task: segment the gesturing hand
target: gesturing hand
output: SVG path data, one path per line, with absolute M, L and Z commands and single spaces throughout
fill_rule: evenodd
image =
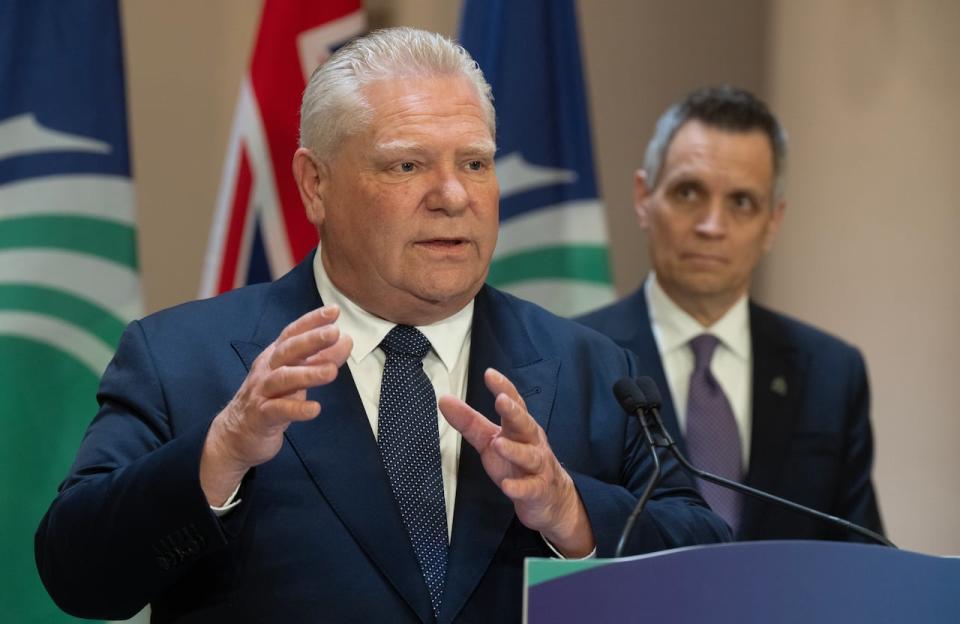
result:
M 588 517 L 570 476 L 560 464 L 549 445 L 545 433 L 528 412 L 523 400 L 512 383 L 495 369 L 487 369 L 484 378 L 487 388 L 496 395 L 495 408 L 503 423 L 499 427 L 457 397 L 445 395 L 439 399 L 439 407 L 444 417 L 479 453 L 485 470 L 489 476 L 512 502 L 519 519 L 528 528 L 539 531 L 564 555 L 570 557 L 585 556 L 593 550 L 595 543 Z
M 336 378 L 339 368 L 346 360 L 352 348 L 350 336 L 341 335 L 335 323 L 340 311 L 336 306 L 325 306 L 305 314 L 286 327 L 277 339 L 256 358 L 243 383 L 227 406 L 215 417 L 208 432 L 200 462 L 200 482 L 209 504 L 220 505 L 230 496 L 249 469 L 274 457 L 282 447 L 284 431 L 292 422 L 313 419 L 321 412 L 319 402 L 306 400 L 306 389 L 327 384 Z

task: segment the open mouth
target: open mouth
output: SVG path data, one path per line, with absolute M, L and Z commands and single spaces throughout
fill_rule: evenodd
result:
M 454 238 L 439 238 L 437 239 L 429 239 L 421 241 L 418 241 L 418 245 L 439 249 L 454 249 L 466 245 L 468 241 L 466 239 Z

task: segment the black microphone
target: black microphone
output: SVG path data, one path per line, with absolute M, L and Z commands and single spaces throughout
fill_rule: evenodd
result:
M 658 447 L 667 448 L 673 455 L 684 469 L 702 479 L 764 501 L 773 503 L 810 517 L 847 529 L 883 545 L 896 548 L 894 544 L 882 535 L 838 517 L 824 513 L 763 491 L 697 469 L 682 455 L 663 423 L 659 411 L 661 404 L 660 394 L 656 384 L 650 377 L 638 377 L 636 382 L 640 390 L 639 396 L 643 396 L 646 402 L 640 406 L 642 411 L 651 417 L 649 425 L 653 430 L 655 443 Z
M 618 542 L 614 556 L 621 557 L 626 544 L 627 539 L 633 529 L 636 520 L 644 508 L 661 476 L 661 466 L 656 450 L 656 446 L 648 418 L 642 407 L 648 402 L 635 381 L 629 378 L 622 378 L 613 385 L 613 392 L 621 406 L 628 414 L 636 416 L 643 430 L 652 458 L 654 468 L 641 496 L 627 520 Z

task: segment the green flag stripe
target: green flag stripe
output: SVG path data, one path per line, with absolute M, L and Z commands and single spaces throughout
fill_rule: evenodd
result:
M 93 335 L 112 349 L 116 346 L 126 324 L 107 310 L 90 302 L 65 292 L 39 286 L 16 284 L 0 284 L 0 310 L 13 310 L 36 313 L 57 318 L 69 324 L 79 327 Z
M 130 226 L 111 221 L 77 216 L 61 216 L 36 216 L 4 220 L 0 226 L 0 248 L 54 248 L 65 249 L 97 256 L 126 266 L 133 270 L 137 269 L 134 229 Z
M 522 281 L 538 279 L 573 279 L 604 284 L 611 283 L 608 257 L 606 245 L 561 245 L 527 250 L 497 258 L 492 262 L 487 280 L 492 286 L 501 286 Z

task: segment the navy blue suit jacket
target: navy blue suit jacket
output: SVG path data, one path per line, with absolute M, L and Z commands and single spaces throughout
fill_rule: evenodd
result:
M 857 349 L 828 334 L 751 302 L 749 308 L 753 360 L 751 444 L 746 484 L 881 532 L 882 527 L 871 477 L 873 445 L 869 413 L 869 391 L 864 361 Z M 654 379 L 662 393 L 664 422 L 685 453 L 685 448 L 652 329 L 644 291 L 640 289 L 628 297 L 578 319 L 582 323 L 604 333 L 639 357 L 639 369 Z M 786 539 L 863 540 L 855 534 L 746 496 L 737 540 Z
M 313 281 L 312 255 L 281 279 L 161 312 L 129 325 L 100 385 L 100 411 L 89 428 L 68 478 L 37 531 L 36 556 L 42 579 L 59 606 L 76 615 L 103 618 L 126 618 L 150 601 L 155 622 L 432 622 L 430 599 L 386 477 L 372 431 L 347 366 L 334 383 L 308 391 L 323 407 L 316 420 L 291 424 L 279 455 L 250 472 L 241 487 L 241 505 L 219 520 L 211 513 L 198 482 L 199 459 L 209 423 L 234 395 L 255 357 L 293 320 L 321 304 Z M 601 335 L 485 286 L 476 297 L 466 401 L 494 421 L 493 399 L 481 380 L 484 369 L 495 366 L 515 383 L 575 483 L 593 525 L 599 556 L 609 556 L 651 468 L 633 419 L 625 417 L 612 396 L 611 386 L 618 377 L 637 374 L 633 357 Z M 509 501 L 484 473 L 477 453 L 464 442 L 459 463 L 457 496 L 441 622 L 520 621 L 523 557 L 550 555 L 540 535 L 520 524 Z M 668 462 L 665 479 L 638 525 L 629 549 L 638 552 L 729 539 L 727 526 L 705 506 L 690 481 Z

